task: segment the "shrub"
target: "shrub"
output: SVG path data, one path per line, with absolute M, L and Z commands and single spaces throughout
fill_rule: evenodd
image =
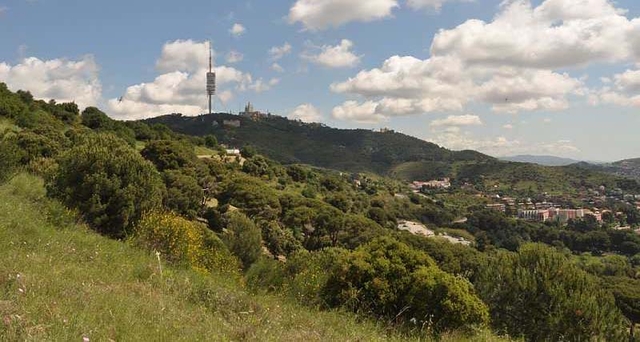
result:
M 78 209 L 87 223 L 100 233 L 121 239 L 143 213 L 160 206 L 163 188 L 158 173 L 150 163 L 146 161 L 123 141 L 109 134 L 89 134 L 78 139 L 78 145 L 61 155 L 58 161 L 59 167 L 47 187 L 49 195 L 59 199 L 69 207 Z
M 165 207 L 189 218 L 195 218 L 197 215 L 202 205 L 203 195 L 202 187 L 200 186 L 195 178 L 184 174 L 179 171 L 169 170 L 162 174 L 167 191 L 164 201 Z
M 261 233 L 259 228 L 248 217 L 241 213 L 236 211 L 232 211 L 227 214 L 226 221 L 227 219 L 226 230 L 221 237 L 231 252 L 241 260 L 244 267 L 246 269 L 257 260 L 261 253 Z
M 277 292 L 281 290 L 285 282 L 285 270 L 284 265 L 282 262 L 266 258 L 261 258 L 251 266 L 247 272 L 246 276 L 247 284 L 253 291 L 260 292 Z
M 293 254 L 288 260 L 286 264 L 287 282 L 286 280 L 285 288 L 288 294 L 303 304 L 316 307 L 327 307 L 329 306 L 323 298 L 322 293 L 330 276 L 330 270 L 341 260 L 348 255 L 348 251 L 337 248 L 328 248 L 319 251 L 309 252 L 305 250 L 301 250 Z
M 134 244 L 152 251 L 158 251 L 164 259 L 172 263 L 182 265 L 200 270 L 227 272 L 237 272 L 240 268 L 240 263 L 229 251 L 219 238 L 213 233 L 200 224 L 185 219 L 171 213 L 151 212 L 143 216 L 134 229 L 133 240 Z
M 532 341 L 563 340 L 568 337 L 572 340 L 620 340 L 620 332 L 625 333 L 621 315 L 616 307 L 613 296 L 603 290 L 596 279 L 577 267 L 564 256 L 550 247 L 536 244 L 528 244 L 522 246 L 517 253 L 501 252 L 489 260 L 488 266 L 482 269 L 476 282 L 477 290 L 491 309 L 491 317 L 494 328 L 501 332 L 506 332 L 513 336 L 523 336 Z
M 170 140 L 160 140 L 149 142 L 141 152 L 142 156 L 146 159 L 149 160 L 161 171 L 173 169 L 173 170 L 193 165 L 196 161 L 197 157 L 192 147 L 182 142 Z
M 487 324 L 489 315 L 487 307 L 475 294 L 472 286 L 468 281 L 455 277 L 440 270 L 429 256 L 422 252 L 414 250 L 402 243 L 387 237 L 381 237 L 338 260 L 322 291 L 322 297 L 332 307 L 344 306 L 351 310 L 365 313 L 377 317 L 382 317 L 406 324 L 413 322 L 436 332 L 452 330 L 471 326 Z
M 21 152 L 15 142 L 11 139 L 4 138 L 0 137 L 0 160 L 2 161 L 0 164 L 0 183 L 5 181 L 11 177 L 15 172 L 20 163 L 21 156 Z

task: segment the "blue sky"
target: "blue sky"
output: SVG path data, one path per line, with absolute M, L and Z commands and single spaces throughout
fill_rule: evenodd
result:
M 308 121 L 319 121 L 334 127 L 378 129 L 385 126 L 454 149 L 476 149 L 492 155 L 549 154 L 603 162 L 640 156 L 640 21 L 640 2 L 629 0 L 536 0 L 364 0 L 190 1 L 130 1 L 0 0 L 0 80 L 14 89 L 30 89 L 39 98 L 75 101 L 83 106 L 96 105 L 116 119 L 136 119 L 178 111 L 192 116 L 205 111 L 204 78 L 207 56 L 207 41 L 211 39 L 219 82 L 219 97 L 214 105 L 217 110 L 237 112 L 249 100 L 257 109 Z

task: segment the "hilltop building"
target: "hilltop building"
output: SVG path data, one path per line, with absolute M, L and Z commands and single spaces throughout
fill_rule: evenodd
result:
M 252 102 L 248 102 L 243 112 L 240 113 L 240 115 L 254 119 L 264 118 L 265 117 L 269 115 L 264 113 L 263 113 L 254 109 Z

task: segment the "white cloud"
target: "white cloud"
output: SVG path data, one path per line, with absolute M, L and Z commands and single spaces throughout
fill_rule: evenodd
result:
M 277 63 L 274 62 L 271 66 L 270 69 L 279 73 L 283 73 L 285 71 L 283 67 Z
M 316 64 L 329 68 L 345 68 L 354 67 L 360 63 L 361 56 L 355 55 L 351 50 L 354 45 L 352 41 L 346 39 L 342 39 L 339 45 L 333 46 L 325 45 L 320 48 L 320 52 L 317 54 L 312 54 L 308 52 L 303 53 L 302 57 Z
M 430 58 L 424 60 L 409 56 L 393 56 L 387 59 L 381 67 L 362 71 L 345 81 L 332 84 L 330 88 L 333 92 L 354 95 L 376 104 L 376 110 L 371 114 L 387 116 L 418 114 L 439 111 L 462 111 L 471 102 L 491 104 L 494 112 L 517 113 L 523 111 L 560 111 L 569 108 L 573 97 L 587 97 L 591 103 L 594 96 L 586 87 L 584 77 L 578 78 L 571 75 L 572 70 L 597 63 L 640 62 L 640 18 L 632 19 L 625 17 L 626 11 L 615 7 L 612 1 L 604 0 L 547 0 L 535 7 L 527 0 L 503 1 L 497 16 L 490 22 L 471 19 L 452 29 L 440 30 L 433 39 Z M 630 74 L 617 79 L 616 88 L 601 92 L 611 101 L 637 104 L 637 94 L 623 94 L 622 88 L 634 87 L 636 75 Z M 411 7 L 434 5 L 439 1 L 415 1 L 407 4 Z M 604 102 L 603 96 L 595 96 Z
M 462 115 L 454 116 L 456 115 L 451 115 L 446 118 L 434 120 L 431 122 L 430 127 L 441 127 L 464 126 L 479 126 L 484 125 L 480 117 L 476 115 Z
M 269 51 L 270 58 L 274 61 L 276 61 L 282 58 L 288 54 L 292 52 L 292 46 L 287 42 L 285 42 L 285 44 L 281 46 L 276 46 L 272 47 Z
M 470 2 L 475 0 L 407 0 L 407 5 L 411 8 L 415 10 L 426 8 L 436 10 L 436 11 L 440 10 L 443 4 L 447 2 L 456 2 L 454 1 L 462 2 Z
M 237 37 L 241 36 L 242 35 L 246 32 L 246 28 L 241 24 L 240 23 L 236 23 L 229 29 L 229 33 L 234 36 Z
M 353 121 L 361 123 L 370 124 L 386 121 L 386 117 L 378 113 L 377 112 L 378 103 L 370 101 L 360 104 L 355 101 L 346 101 L 342 105 L 334 107 L 331 113 L 333 117 L 340 120 Z
M 537 7 L 533 7 L 529 1 L 524 0 L 504 1 L 501 10 L 492 22 L 488 23 L 480 20 L 468 20 L 452 30 L 441 30 L 434 38 L 431 51 L 435 55 L 454 55 L 466 62 L 476 64 L 542 68 L 555 68 L 581 66 L 596 62 L 613 62 L 629 59 L 632 54 L 633 23 L 623 15 L 625 11 L 614 7 L 613 2 L 606 0 L 546 0 Z
M 140 119 L 170 113 L 181 113 L 185 115 L 195 115 L 204 113 L 207 106 L 207 99 L 205 95 L 204 88 L 208 66 L 208 42 L 197 42 L 190 40 L 179 40 L 172 42 L 168 42 L 163 46 L 162 53 L 156 64 L 160 74 L 151 82 L 142 83 L 128 87 L 121 99 L 112 99 L 107 102 L 110 113 L 121 119 Z M 254 81 L 252 75 L 232 67 L 222 65 L 214 68 L 217 78 L 218 91 L 217 100 L 223 103 L 230 101 L 234 96 L 234 92 L 240 92 L 250 90 L 257 92 L 267 91 L 278 82 L 274 79 L 265 82 L 262 78 Z
M 308 30 L 322 30 L 331 27 L 337 27 L 350 22 L 368 22 L 385 18 L 390 17 L 394 8 L 399 6 L 397 0 L 368 0 L 364 1 L 342 0 L 297 0 L 290 9 L 288 19 L 291 24 L 299 22 Z
M 621 91 L 631 93 L 636 93 L 640 92 L 640 70 L 628 70 L 620 74 L 614 75 L 614 82 L 616 87 Z
M 314 106 L 312 104 L 306 103 L 307 104 L 302 104 L 297 107 L 290 113 L 289 113 L 288 117 L 293 120 L 300 120 L 307 123 L 314 122 L 320 122 L 323 120 L 323 116 L 321 112 Z
M 232 50 L 227 53 L 226 58 L 227 63 L 232 64 L 240 62 L 244 59 L 244 55 L 238 51 Z
M 92 55 L 87 55 L 76 61 L 63 59 L 41 60 L 34 57 L 25 58 L 17 64 L 0 63 L 0 80 L 8 85 L 13 90 L 21 89 L 30 91 L 35 98 L 47 100 L 54 99 L 59 102 L 76 102 L 80 107 L 95 106 L 101 97 L 102 87 L 98 77 L 99 68 Z
M 640 107 L 640 70 L 626 70 L 625 72 L 612 76 L 613 81 L 605 82 L 606 86 L 593 94 L 592 95 L 590 101 L 592 105 L 596 105 L 601 102 L 613 104 L 621 106 Z
M 566 74 L 560 74 L 546 70 L 507 68 L 511 69 L 496 74 L 488 81 L 480 85 L 478 89 L 478 98 L 483 101 L 492 104 L 494 111 L 501 112 L 516 113 L 520 111 L 547 110 L 557 111 L 569 108 L 569 103 L 565 96 L 569 94 L 582 94 L 582 83 Z
M 156 64 L 157 70 L 161 72 L 179 71 L 192 72 L 204 67 L 208 66 L 209 52 L 209 45 L 205 42 L 197 42 L 189 39 L 187 40 L 177 40 L 172 42 L 168 42 L 164 44 L 161 55 Z
M 511 124 L 506 124 L 502 126 L 503 128 L 509 130 L 511 130 L 515 127 Z
M 280 79 L 276 78 L 273 78 L 268 81 L 265 81 L 261 78 L 258 79 L 249 86 L 249 88 L 257 93 L 260 93 L 265 92 L 269 90 L 280 82 Z

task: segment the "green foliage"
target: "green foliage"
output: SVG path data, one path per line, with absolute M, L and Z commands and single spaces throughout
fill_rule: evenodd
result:
M 244 161 L 242 168 L 242 171 L 252 176 L 257 177 L 265 177 L 269 179 L 273 178 L 275 174 L 268 160 L 261 156 L 254 156 Z
M 341 260 L 348 255 L 346 250 L 335 248 L 329 248 L 317 251 L 309 252 L 305 250 L 301 250 L 293 254 L 287 261 L 285 266 L 287 278 L 283 287 L 285 292 L 299 302 L 312 307 L 326 307 L 328 306 L 322 295 L 322 291 L 326 286 L 330 276 L 329 270 L 333 268 L 337 260 Z
M 256 149 L 253 146 L 249 145 L 245 145 L 240 149 L 240 153 L 243 158 L 250 158 L 254 157 L 257 153 Z
M 94 130 L 102 129 L 104 130 L 108 130 L 112 128 L 114 124 L 114 120 L 110 118 L 102 111 L 95 107 L 88 107 L 81 113 L 81 121 L 82 125 Z
M 167 191 L 163 201 L 165 207 L 178 213 L 184 216 L 192 219 L 196 217 L 202 206 L 203 194 L 202 188 L 194 177 L 187 175 L 180 171 L 176 170 L 168 170 L 162 173 L 162 177 Z
M 308 179 L 309 175 L 309 173 L 307 169 L 299 165 L 291 165 L 286 168 L 286 170 L 287 174 L 296 182 L 304 182 Z
M 608 277 L 603 280 L 606 285 L 612 292 L 615 298 L 616 304 L 621 311 L 630 322 L 630 340 L 634 342 L 634 326 L 640 322 L 640 280 L 624 277 Z
M 229 251 L 218 237 L 200 224 L 192 222 L 170 213 L 151 212 L 145 215 L 135 227 L 133 237 L 133 243 L 150 251 L 159 252 L 161 258 L 175 264 L 187 266 L 197 270 L 213 271 L 219 273 L 228 273 L 237 276 L 240 269 L 240 262 Z
M 160 171 L 173 170 L 193 165 L 197 159 L 193 147 L 181 142 L 173 140 L 157 140 L 147 144 L 141 152 L 142 156 L 153 163 Z
M 302 248 L 301 244 L 294 236 L 292 231 L 283 227 L 276 221 L 262 221 L 258 224 L 262 233 L 262 238 L 269 252 L 276 256 L 282 255 L 287 256 Z
M 260 258 L 259 260 L 252 264 L 246 274 L 247 285 L 254 291 L 259 292 L 275 292 L 281 290 L 285 282 L 285 267 L 283 263 L 272 259 L 264 258 Z
M 476 284 L 479 294 L 490 307 L 491 319 L 494 328 L 501 332 L 505 332 L 512 336 L 524 336 L 528 341 L 561 340 L 568 338 L 575 340 L 619 340 L 621 332 L 621 316 L 615 305 L 613 296 L 601 288 L 597 280 L 568 261 L 566 257 L 550 248 L 543 245 L 529 244 L 522 246 L 517 253 L 500 252 L 489 260 L 487 267 L 483 268 Z
M 249 216 L 255 219 L 259 218 L 266 220 L 275 219 L 280 212 L 280 205 L 276 192 L 271 188 L 267 186 L 256 178 L 243 176 L 237 176 L 232 178 L 228 178 L 222 185 L 221 193 L 218 198 L 221 205 L 227 204 L 232 205 L 241 209 Z
M 216 137 L 214 137 L 216 136 L 211 134 L 205 136 L 204 139 L 205 146 L 211 148 L 217 148 L 218 146 L 218 142 Z
M 7 87 L 5 83 L 0 82 L 0 116 L 5 117 L 16 119 L 24 115 L 28 111 L 28 106 L 25 104 L 20 96 L 11 92 Z
M 4 182 L 12 176 L 20 165 L 21 157 L 23 152 L 19 148 L 16 143 L 14 139 L 6 137 L 0 135 L 0 160 L 2 161 L 0 164 L 0 183 Z
M 244 268 L 247 269 L 257 260 L 261 253 L 261 230 L 248 217 L 241 213 L 237 212 L 231 212 L 226 215 L 226 229 L 222 235 L 222 239 L 228 247 L 231 252 L 240 259 Z
M 440 270 L 428 255 L 412 249 L 406 245 L 390 238 L 379 238 L 340 259 L 332 272 L 322 293 L 324 299 L 331 307 L 342 306 L 376 316 L 381 316 L 407 324 L 415 323 L 430 330 L 438 332 L 476 325 L 488 324 L 488 311 L 486 305 L 475 295 L 472 285 L 466 280 L 452 276 Z
M 143 212 L 156 208 L 160 205 L 162 188 L 160 178 L 156 170 L 138 154 L 121 140 L 109 134 L 88 134 L 76 145 L 61 155 L 58 162 L 60 166 L 47 188 L 50 195 L 61 200 L 67 206 L 78 209 L 87 223 L 99 232 L 114 237 L 125 237 L 126 233 L 141 216 Z

